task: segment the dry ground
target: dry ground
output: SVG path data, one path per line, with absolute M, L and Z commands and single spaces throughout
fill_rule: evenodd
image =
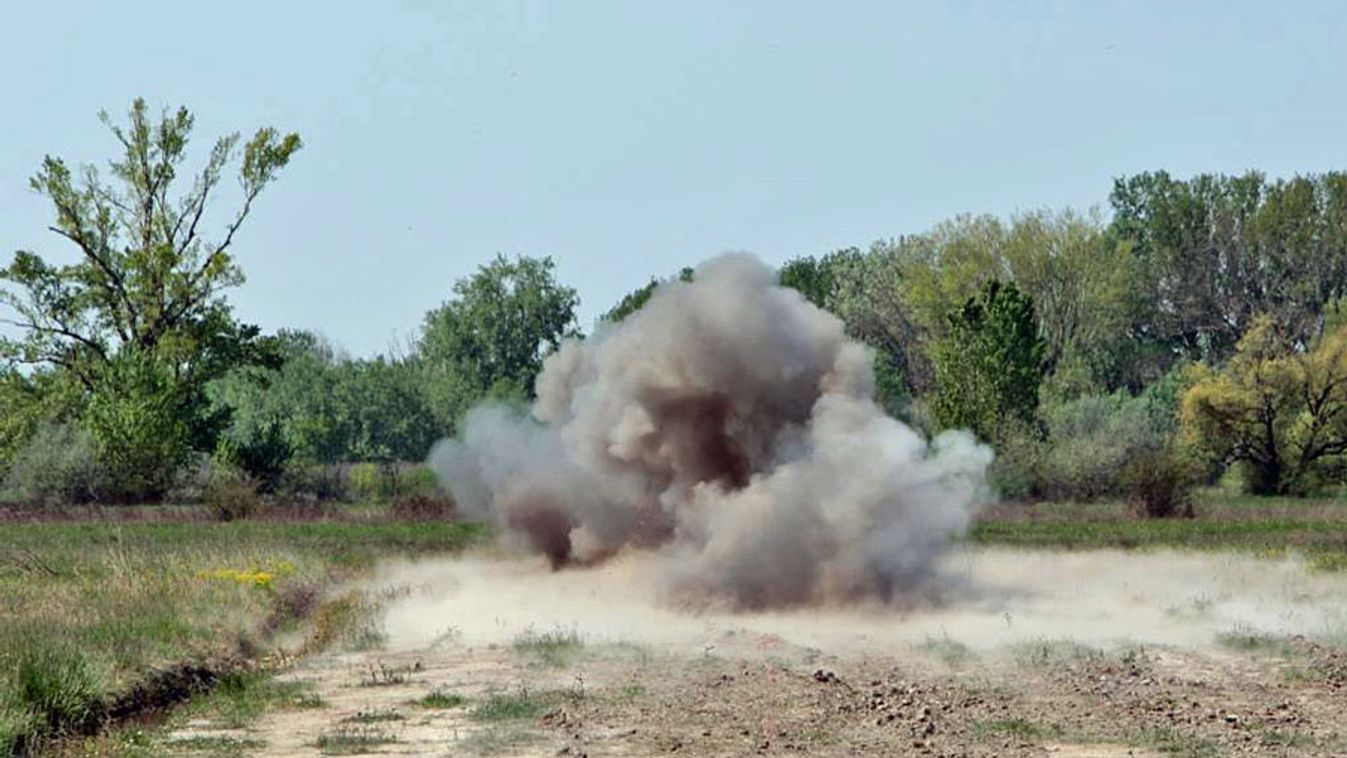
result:
M 165 745 L 175 753 L 499 755 L 1217 755 L 1347 754 L 1347 657 L 1340 645 L 1347 578 L 1307 572 L 1292 563 L 1203 555 L 989 551 L 960 557 L 968 589 L 936 606 L 898 611 L 840 609 L 771 614 L 678 613 L 651 600 L 640 565 L 561 575 L 483 559 L 389 568 L 378 580 L 397 597 L 386 610 L 386 639 L 381 649 L 335 652 L 301 661 L 282 678 L 307 683 L 316 707 L 272 711 L 245 728 L 232 730 L 202 718 L 170 735 Z

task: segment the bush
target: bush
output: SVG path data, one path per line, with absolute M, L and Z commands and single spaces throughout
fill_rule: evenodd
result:
M 424 494 L 408 494 L 396 499 L 390 509 L 390 516 L 399 521 L 443 521 L 452 520 L 456 515 L 456 507 L 452 497 L 442 494 L 435 496 Z
M 257 482 L 260 491 L 270 493 L 277 490 L 293 451 L 284 436 L 284 431 L 280 422 L 272 421 L 262 426 L 254 436 L 242 442 L 229 436 L 221 436 L 215 456 L 222 462 L 241 470 Z
M 37 506 L 67 505 L 91 502 L 98 499 L 102 480 L 90 432 L 73 423 L 43 425 L 14 458 L 4 481 L 4 499 Z
M 386 501 L 413 495 L 435 496 L 437 489 L 437 481 L 433 472 L 422 464 L 370 463 L 359 463 L 350 467 L 348 474 L 351 492 L 359 499 L 365 500 Z
M 148 355 L 130 353 L 117 359 L 107 367 L 103 385 L 90 399 L 85 420 L 92 434 L 100 466 L 106 473 L 105 482 L 109 498 L 125 502 L 159 501 L 173 484 L 180 469 L 191 457 L 191 399 L 189 391 L 174 375 L 170 367 Z
M 247 519 L 257 515 L 262 505 L 257 481 L 241 472 L 220 471 L 208 484 L 204 493 L 206 504 L 213 518 L 219 521 L 224 522 Z
M 328 465 L 308 463 L 296 463 L 292 461 L 283 471 L 276 489 L 276 495 L 284 500 L 312 502 L 326 502 L 346 500 L 350 495 L 343 469 L 340 465 Z
M 1123 477 L 1127 503 L 1135 515 L 1142 518 L 1190 518 L 1194 516 L 1191 496 L 1196 483 L 1194 466 L 1182 456 L 1170 450 L 1146 451 L 1134 457 L 1126 467 Z
M 1017 424 L 1008 431 L 1003 431 L 994 445 L 996 455 L 989 469 L 989 482 L 1001 498 L 1012 500 L 1029 500 L 1044 496 L 1044 460 L 1048 447 L 1030 428 Z
M 1126 490 L 1122 474 L 1129 461 L 1137 455 L 1162 449 L 1166 445 L 1168 434 L 1162 413 L 1156 413 L 1148 397 L 1131 398 L 1119 395 L 1101 396 L 1095 395 L 1049 406 L 1043 410 L 1048 432 L 1048 444 L 1042 467 L 1044 495 L 1054 499 L 1085 501 L 1121 495 Z

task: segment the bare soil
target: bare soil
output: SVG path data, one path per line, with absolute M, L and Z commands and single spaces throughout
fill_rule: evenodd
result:
M 973 556 L 965 579 L 986 589 L 994 569 L 1022 592 L 965 595 L 943 607 L 884 612 L 812 609 L 780 614 L 687 614 L 665 608 L 639 591 L 642 572 L 629 566 L 565 577 L 492 562 L 391 567 L 379 580 L 407 588 L 387 610 L 388 642 L 382 650 L 330 652 L 302 660 L 282 678 L 309 682 L 326 705 L 320 708 L 272 712 L 242 731 L 197 722 L 169 737 L 168 747 L 187 754 L 194 738 L 233 738 L 241 753 L 282 756 L 331 754 L 644 756 L 649 755 L 948 755 L 952 756 L 1347 755 L 1347 657 L 1332 621 L 1347 578 L 1307 574 L 1285 563 L 1167 554 L 1098 553 Z M 1083 633 L 1073 636 L 1070 618 L 1052 628 L 1036 615 L 1061 616 L 1075 595 Z M 416 704 L 431 692 L 461 696 L 465 702 L 437 709 Z M 1113 608 L 1114 639 L 1102 640 L 1097 609 Z M 594 614 L 605 607 L 621 624 L 603 625 Z M 1155 577 L 1154 586 L 1135 586 L 1137 572 Z M 933 635 L 934 622 L 952 631 Z

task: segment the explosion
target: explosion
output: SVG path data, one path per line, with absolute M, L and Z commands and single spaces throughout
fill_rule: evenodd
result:
M 929 442 L 874 404 L 870 350 L 846 336 L 842 322 L 778 282 L 774 271 L 749 254 L 728 254 L 701 264 L 691 280 L 662 283 L 642 309 L 588 339 L 569 341 L 545 361 L 529 417 L 492 404 L 471 410 L 458 439 L 442 441 L 431 454 L 431 465 L 467 514 L 495 522 L 509 543 L 546 556 L 555 568 L 599 562 L 623 549 L 656 551 L 668 590 L 683 599 L 721 601 L 743 609 L 875 598 L 892 604 L 929 585 L 949 537 L 965 530 L 993 454 L 966 432 L 944 432 Z

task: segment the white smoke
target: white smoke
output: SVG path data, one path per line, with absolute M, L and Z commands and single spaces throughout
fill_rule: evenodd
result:
M 965 530 L 993 454 L 965 432 L 945 432 L 928 444 L 916 431 L 889 417 L 874 403 L 870 352 L 844 334 L 842 322 L 776 282 L 775 272 L 750 255 L 730 253 L 700 265 L 691 281 L 663 283 L 641 310 L 585 341 L 569 341 L 545 361 L 530 418 L 490 405 L 470 411 L 460 438 L 439 443 L 430 463 L 466 513 L 498 523 L 508 542 L 547 555 L 555 567 L 599 561 L 625 548 L 657 550 L 664 559 L 667 588 L 685 597 L 721 600 L 737 607 L 782 606 L 870 597 L 895 602 L 927 584 L 950 537 Z

